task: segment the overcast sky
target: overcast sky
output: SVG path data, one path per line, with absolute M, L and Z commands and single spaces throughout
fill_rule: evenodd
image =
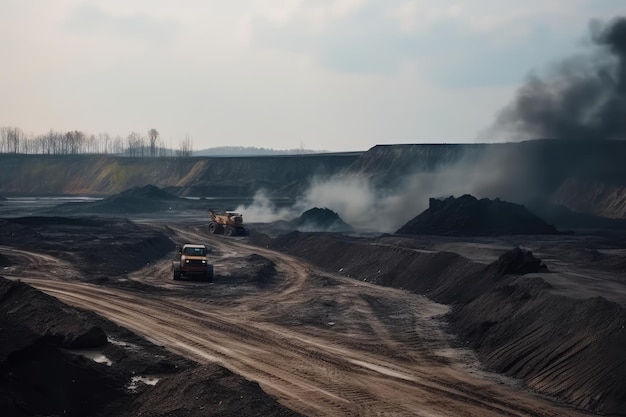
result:
M 516 89 L 532 69 L 544 68 L 550 63 L 584 50 L 590 19 L 607 20 L 625 11 L 625 0 L 376 0 L 174 0 L 0 0 L 0 126 L 15 126 L 32 135 L 52 130 L 81 130 L 89 134 L 108 133 L 125 137 L 133 130 L 143 134 L 156 127 L 166 145 L 176 146 L 189 133 L 195 149 L 227 145 L 267 147 L 281 149 L 365 150 L 379 143 L 480 142 L 480 132 L 492 123 L 496 112 L 510 102 Z

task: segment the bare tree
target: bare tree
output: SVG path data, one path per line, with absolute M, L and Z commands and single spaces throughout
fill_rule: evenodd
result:
M 26 139 L 24 134 L 19 128 L 13 127 L 2 127 L 0 130 L 0 134 L 2 145 L 6 153 L 20 153 L 27 144 L 21 143 Z
M 178 156 L 185 157 L 189 157 L 192 155 L 193 149 L 192 140 L 189 134 L 186 134 L 184 139 L 180 141 L 179 145 Z
M 125 139 L 119 136 L 113 138 L 107 133 L 101 133 L 97 135 L 89 134 L 76 130 L 64 132 L 58 132 L 51 129 L 46 133 L 35 136 L 25 134 L 20 128 L 5 126 L 0 128 L 0 153 L 46 154 L 50 155 L 69 154 L 106 154 L 111 153 L 121 155 L 127 154 L 132 157 L 146 157 L 167 156 L 168 151 L 160 137 L 159 132 L 155 129 L 148 130 L 148 138 L 136 132 L 131 132 Z M 181 144 L 182 155 L 191 156 L 191 140 L 188 134 Z
M 135 132 L 131 132 L 127 137 L 128 151 L 128 155 L 131 157 L 136 157 L 145 156 L 145 144 L 144 139 L 139 133 Z
M 148 131 L 149 144 L 150 148 L 150 157 L 156 157 L 157 153 L 157 141 L 159 136 L 159 132 L 155 129 L 153 128 Z
M 0 127 L 0 153 L 3 153 L 8 152 L 7 143 L 6 132 L 5 127 Z
M 124 146 L 124 140 L 118 134 L 113 141 L 112 148 L 112 153 L 118 155 L 123 155 L 125 151 Z
M 102 153 L 107 154 L 111 152 L 110 145 L 111 147 L 111 138 L 109 134 L 107 133 L 99 133 L 98 136 L 99 149 L 98 153 Z

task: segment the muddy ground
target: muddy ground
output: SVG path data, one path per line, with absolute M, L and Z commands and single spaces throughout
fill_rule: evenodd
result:
M 203 213 L 196 216 L 152 219 L 144 215 L 132 222 L 121 218 L 84 217 L 28 217 L 0 220 L 0 292 L 2 349 L 0 353 L 0 408 L 8 415 L 138 416 L 275 415 L 569 416 L 593 414 L 623 415 L 626 408 L 626 339 L 624 328 L 626 257 L 624 235 L 605 233 L 497 238 L 478 238 L 374 236 L 366 237 L 313 233 L 290 233 L 273 239 L 252 229 L 249 237 L 230 238 L 210 235 Z M 194 280 L 172 281 L 170 271 L 175 245 L 188 241 L 208 244 L 216 274 L 213 284 Z

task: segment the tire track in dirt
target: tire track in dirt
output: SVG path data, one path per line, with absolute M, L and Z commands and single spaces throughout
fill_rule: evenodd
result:
M 0 274 L 8 278 L 18 278 L 24 276 L 32 277 L 34 276 L 55 279 L 66 279 L 79 276 L 77 270 L 68 262 L 49 255 L 4 246 L 0 246 L 0 253 L 12 259 L 16 264 L 0 270 Z
M 420 347 L 430 351 L 436 343 L 423 347 L 419 337 L 412 333 L 408 344 L 396 336 L 399 329 L 419 333 L 418 325 L 431 315 L 431 305 L 410 294 L 341 278 L 336 288 L 319 288 L 312 284 L 308 265 L 282 254 L 245 245 L 236 240 L 217 240 L 212 241 L 223 253 L 257 253 L 272 259 L 286 280 L 278 293 L 260 294 L 245 298 L 251 303 L 237 303 L 226 308 L 175 296 L 159 297 L 92 285 L 36 279 L 28 280 L 31 284 L 71 304 L 95 311 L 177 353 L 201 362 L 214 361 L 258 383 L 287 406 L 306 415 L 362 415 L 487 416 L 494 415 L 529 416 L 584 415 L 476 375 L 470 375 L 461 367 L 433 362 L 428 355 L 423 355 Z M 295 304 L 316 295 L 310 291 L 341 292 L 343 302 L 356 301 L 361 317 L 366 319 L 372 332 L 344 334 L 333 329 L 285 326 L 280 321 L 270 322 L 272 309 Z M 363 299 L 364 294 L 388 298 L 416 312 L 401 328 L 392 330 Z M 208 240 L 203 234 L 186 232 L 186 238 Z M 159 264 L 150 266 L 152 272 L 162 271 L 164 267 Z M 393 350 L 401 351 L 402 355 L 390 356 L 385 354 Z M 424 328 L 432 330 L 434 325 L 428 320 Z M 264 312 L 260 319 L 257 308 Z M 430 310 L 425 314 L 420 315 L 420 310 Z M 157 279 L 149 276 L 151 283 Z
M 370 413 L 374 405 L 381 412 L 396 415 L 414 415 L 415 404 L 396 397 L 399 392 L 401 397 L 412 394 L 416 398 L 443 395 L 463 404 L 463 408 L 477 407 L 483 416 L 488 409 L 499 415 L 539 415 L 532 413 L 507 412 L 498 401 L 490 400 L 486 403 L 475 395 L 468 395 L 457 388 L 445 388 L 429 380 L 429 383 L 417 381 L 415 377 L 405 376 L 398 378 L 400 371 L 387 368 L 388 364 L 372 365 L 359 351 L 356 355 L 364 360 L 346 360 L 352 353 L 340 348 L 332 348 L 325 356 L 321 350 L 315 351 L 324 358 L 306 358 L 306 370 L 315 369 L 314 379 L 308 379 L 306 374 L 301 374 L 293 364 L 302 360 L 298 349 L 310 349 L 305 345 L 309 341 L 273 334 L 269 325 L 259 329 L 243 328 L 233 321 L 225 320 L 214 314 L 189 308 L 187 301 L 180 305 L 175 302 L 143 300 L 143 304 L 138 304 L 134 297 L 109 290 L 105 291 L 82 284 L 41 283 L 33 280 L 31 283 L 69 303 L 104 314 L 120 324 L 147 335 L 151 340 L 171 348 L 175 351 L 200 361 L 216 361 L 247 377 L 252 377 L 265 386 L 277 391 L 279 399 L 287 393 L 301 400 L 305 397 L 309 403 L 325 402 L 330 409 L 320 413 L 318 409 L 303 410 L 309 415 L 362 415 Z M 329 377 L 319 370 L 329 366 L 340 369 L 333 376 L 356 373 L 360 380 L 360 384 L 347 384 L 348 381 L 321 383 Z M 384 401 L 367 388 L 368 381 L 381 386 L 395 386 Z M 264 355 L 259 355 L 259 346 L 265 345 L 264 353 L 271 352 L 268 358 Z M 195 313 L 203 313 L 208 319 L 199 319 Z M 251 342 L 255 348 L 253 352 L 246 348 Z M 94 294 L 104 298 L 94 299 Z M 448 403 L 445 407 L 449 408 L 454 404 Z

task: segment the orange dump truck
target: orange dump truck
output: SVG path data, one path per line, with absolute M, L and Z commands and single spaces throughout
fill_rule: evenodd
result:
M 185 276 L 196 276 L 210 282 L 213 282 L 213 265 L 209 263 L 207 257 L 208 251 L 205 245 L 187 243 L 182 246 L 182 248 L 179 248 L 177 257 L 172 263 L 173 280 L 178 280 Z

